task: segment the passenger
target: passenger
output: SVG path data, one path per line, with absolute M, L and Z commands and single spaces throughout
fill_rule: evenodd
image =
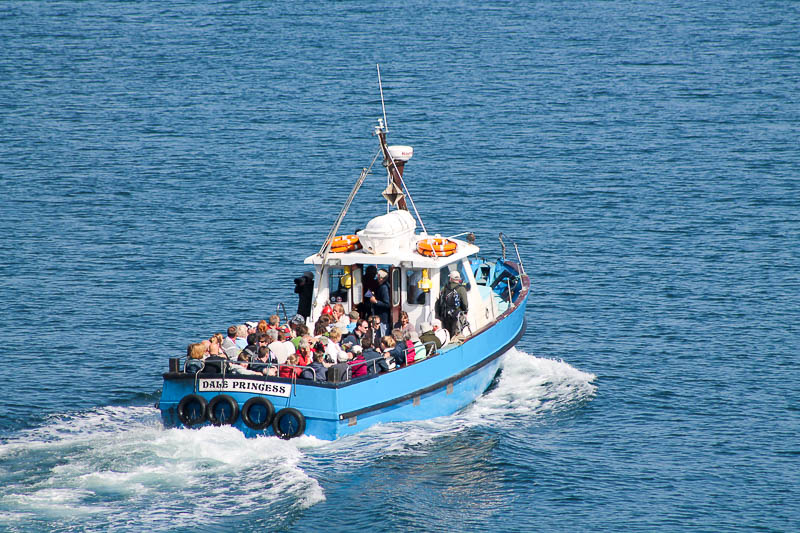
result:
M 437 304 L 437 316 L 444 321 L 445 329 L 449 332 L 449 337 L 453 337 L 460 333 L 459 322 L 459 317 L 468 310 L 467 292 L 465 287 L 461 282 L 461 276 L 458 270 L 454 270 L 449 273 L 449 281 L 441 290 Z
M 256 360 L 251 362 L 250 369 L 254 371 L 259 372 L 264 375 L 277 375 L 277 360 L 270 357 L 270 352 L 267 346 L 263 345 L 259 347 Z
M 298 361 L 298 366 L 309 366 L 313 359 L 313 353 L 310 346 L 307 341 L 301 340 L 297 349 L 296 354 Z
M 337 364 L 328 367 L 327 380 L 333 382 L 339 382 L 346 381 L 350 377 L 349 373 L 350 367 L 348 363 L 351 357 L 349 353 L 342 351 L 338 357 Z
M 330 362 L 336 362 L 340 359 L 341 355 L 344 351 L 340 344 L 342 336 L 341 330 L 337 328 L 333 328 L 329 335 L 329 341 L 325 347 L 325 351 L 327 358 Z
M 381 340 L 386 334 L 386 325 L 382 323 L 380 317 L 375 315 L 370 318 L 370 330 L 369 335 L 373 343 L 373 346 L 379 346 Z
M 280 325 L 280 319 L 278 315 L 274 314 L 269 317 L 269 323 L 268 328 L 271 329 L 277 329 Z
M 251 334 L 256 333 L 257 323 L 254 321 L 248 321 L 244 323 L 247 328 L 247 335 Z
M 258 323 L 257 327 L 256 328 L 256 333 L 260 335 L 264 334 L 269 330 L 266 320 L 261 319 Z
M 287 354 L 296 353 L 298 348 L 290 339 L 289 334 L 283 332 L 279 330 L 279 335 L 278 340 L 283 342 L 285 350 Z
M 184 372 L 189 373 L 196 373 L 203 369 L 204 365 L 203 360 L 206 356 L 204 347 L 202 343 L 195 343 L 187 345 L 187 356 L 184 367 Z
M 348 363 L 351 367 L 351 378 L 362 377 L 368 373 L 367 366 L 364 362 L 365 360 L 362 347 L 359 345 L 353 345 L 352 350 L 353 357 Z
M 220 349 L 216 343 L 212 343 L 209 348 L 210 354 L 205 360 L 205 371 L 213 373 L 222 373 L 224 368 L 225 372 L 230 364 L 225 352 Z
M 406 350 L 406 363 L 409 364 L 414 363 L 415 361 L 416 352 L 414 343 L 411 339 L 411 332 L 404 332 L 403 335 L 403 342 L 405 346 Z
M 239 354 L 237 362 L 231 365 L 230 366 L 230 371 L 232 374 L 243 375 L 262 375 L 262 373 L 257 371 L 252 370 L 248 368 L 249 363 L 249 359 L 247 355 L 243 353 Z
M 227 358 L 232 360 L 237 357 L 240 350 L 236 345 L 237 326 L 233 325 L 227 329 L 227 337 L 222 341 L 221 347 L 225 354 Z
M 279 377 L 290 378 L 290 379 L 298 377 L 301 373 L 301 369 L 295 367 L 298 362 L 298 358 L 296 354 L 291 354 L 288 358 L 285 363 L 280 366 Z
M 396 343 L 393 337 L 386 335 L 381 341 L 382 350 L 390 368 L 398 368 L 404 366 L 406 364 L 403 346 Z
M 350 344 L 352 345 L 361 344 L 361 340 L 366 337 L 369 328 L 367 320 L 359 320 L 356 327 L 350 334 L 343 338 L 342 343 L 345 344 Z
M 222 344 L 224 340 L 225 336 L 221 333 L 217 332 L 219 333 L 215 333 L 212 337 L 212 339 L 216 339 L 218 344 L 219 344 L 221 349 L 222 349 Z
M 349 312 L 348 317 L 349 322 L 345 328 L 348 332 L 352 333 L 357 327 L 360 321 L 360 315 L 358 311 L 354 310 Z
M 314 332 L 314 336 L 318 336 L 328 334 L 330 327 L 330 315 L 322 314 L 315 324 Z
M 311 367 L 302 370 L 300 377 L 304 379 L 314 380 L 323 382 L 327 380 L 327 371 L 328 367 L 324 364 L 324 354 L 320 353 L 313 353 L 313 361 L 309 366 Z
M 294 344 L 296 352 L 297 347 L 298 348 L 300 340 L 309 333 L 308 328 L 305 324 L 299 324 L 295 326 L 295 337 L 290 340 Z
M 341 329 L 345 329 L 350 322 L 348 316 L 345 315 L 345 311 L 344 306 L 340 303 L 335 303 L 332 308 L 332 313 L 334 320 L 334 325 Z
M 394 324 L 393 329 L 400 329 L 404 332 L 415 329 L 410 323 L 408 313 L 405 311 L 401 311 L 400 315 L 400 319 Z
M 420 324 L 420 329 L 422 333 L 419 338 L 425 347 L 426 351 L 426 357 L 431 355 L 442 346 L 442 343 L 438 336 L 434 333 L 433 329 L 430 323 L 425 322 L 425 323 Z
M 246 340 L 247 336 L 247 326 L 242 324 L 237 326 L 236 333 L 235 343 L 237 347 L 241 350 L 248 344 Z
M 432 322 L 433 331 L 437 337 L 441 342 L 441 346 L 447 345 L 450 340 L 449 330 L 443 328 L 441 320 L 435 318 Z
M 377 266 L 373 265 L 369 265 L 366 269 L 364 274 L 362 283 L 364 290 L 364 298 L 365 302 L 370 297 L 365 295 L 368 293 L 374 293 L 377 291 L 379 283 L 378 284 L 377 275 L 378 271 Z
M 203 356 L 207 356 L 209 352 L 210 343 L 211 342 L 207 340 L 203 340 L 200 344 L 202 344 L 204 353 L 205 355 Z
M 379 316 L 382 324 L 389 324 L 390 320 L 389 316 L 391 309 L 390 291 L 388 281 L 388 272 L 382 269 L 378 271 L 377 278 L 379 283 L 377 288 L 369 299 L 372 305 L 372 314 Z
M 287 352 L 285 345 L 280 341 L 278 340 L 279 332 L 275 329 L 270 329 L 267 333 L 267 337 L 270 342 L 268 346 L 274 356 L 281 365 L 285 363 L 291 354 Z
M 387 362 L 381 353 L 374 349 L 371 339 L 364 337 L 361 342 L 361 345 L 363 349 L 362 355 L 367 363 L 367 368 L 369 373 L 383 373 L 389 371 L 389 367 Z
M 420 361 L 426 358 L 427 354 L 426 349 L 424 345 L 421 341 L 419 335 L 415 331 L 411 331 L 413 332 L 408 333 L 409 337 L 408 339 L 412 342 L 414 350 L 415 356 L 415 362 Z
M 208 349 L 209 355 L 211 352 L 211 346 L 215 344 L 216 344 L 219 349 L 220 343 L 221 342 L 219 338 L 215 334 L 210 337 L 208 341 L 209 343 L 209 351 Z
M 258 335 L 255 333 L 250 333 L 247 337 L 247 346 L 239 354 L 245 354 L 248 360 L 252 360 L 257 358 L 258 344 Z

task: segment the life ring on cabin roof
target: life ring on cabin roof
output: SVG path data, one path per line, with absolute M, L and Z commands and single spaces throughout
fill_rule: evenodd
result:
M 417 244 L 417 252 L 428 257 L 446 257 L 455 253 L 457 249 L 457 243 L 446 238 L 439 238 L 433 237 L 420 240 Z
M 336 253 L 342 253 L 357 250 L 362 248 L 358 235 L 348 235 L 338 236 L 333 239 L 331 245 L 331 252 Z

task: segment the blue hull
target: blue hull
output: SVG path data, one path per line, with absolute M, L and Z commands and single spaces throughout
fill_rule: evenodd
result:
M 269 399 L 276 411 L 289 407 L 296 409 L 305 417 L 305 433 L 324 440 L 331 440 L 360 431 L 375 424 L 426 419 L 452 414 L 473 402 L 491 383 L 499 368 L 501 356 L 516 343 L 525 331 L 525 313 L 529 284 L 525 276 L 511 308 L 462 344 L 446 348 L 440 354 L 385 374 L 365 377 L 338 384 L 315 383 L 302 380 L 292 383 L 289 379 L 236 376 L 236 381 L 249 380 L 253 385 L 269 383 L 292 387 L 288 397 L 266 394 L 260 396 Z M 176 408 L 182 398 L 195 392 L 210 401 L 218 392 L 196 392 L 194 375 L 176 372 L 165 374 L 160 407 L 165 427 L 183 427 Z M 232 424 L 248 437 L 274 434 L 271 427 L 256 431 L 244 424 L 240 416 Z M 225 391 L 241 406 L 255 394 L 249 392 Z M 221 379 L 218 375 L 205 378 L 200 374 L 198 384 L 205 379 Z

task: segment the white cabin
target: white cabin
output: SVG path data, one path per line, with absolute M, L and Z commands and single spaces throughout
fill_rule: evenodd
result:
M 447 284 L 449 271 L 458 270 L 468 294 L 468 319 L 470 327 L 467 336 L 472 334 L 497 317 L 501 312 L 502 299 L 493 296 L 491 289 L 484 284 L 477 283 L 472 270 L 470 258 L 479 252 L 479 247 L 462 240 L 450 238 L 457 245 L 456 252 L 446 257 L 430 257 L 417 251 L 418 242 L 431 237 L 442 238 L 438 235 L 416 234 L 416 221 L 408 211 L 400 209 L 374 218 L 358 234 L 362 249 L 339 253 L 329 252 L 323 273 L 324 256 L 318 253 L 306 258 L 304 263 L 315 265 L 315 288 L 310 319 L 312 323 L 317 320 L 326 304 L 341 303 L 348 313 L 364 300 L 365 289 L 362 281 L 367 267 L 373 265 L 388 272 L 391 301 L 391 325 L 398 321 L 401 311 L 406 311 L 417 332 L 421 323 L 430 322 L 435 318 L 435 304 L 442 287 Z

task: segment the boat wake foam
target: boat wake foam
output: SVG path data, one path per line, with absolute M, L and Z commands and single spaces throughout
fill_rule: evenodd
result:
M 240 431 L 229 427 L 208 427 L 197 430 L 164 429 L 157 410 L 151 407 L 102 407 L 84 413 L 55 415 L 41 427 L 21 432 L 0 444 L 0 482 L 6 488 L 0 496 L 0 526 L 47 529 L 55 524 L 62 527 L 141 529 L 162 530 L 193 527 L 256 511 L 265 517 L 264 529 L 276 529 L 300 511 L 326 499 L 317 479 L 323 471 L 344 471 L 389 454 L 424 453 L 424 444 L 472 428 L 488 427 L 499 430 L 533 427 L 552 414 L 576 409 L 595 395 L 594 376 L 578 370 L 561 361 L 538 358 L 513 349 L 504 356 L 504 369 L 496 385 L 467 408 L 453 415 L 425 421 L 380 425 L 331 443 L 306 436 L 286 442 L 275 438 L 246 439 Z

